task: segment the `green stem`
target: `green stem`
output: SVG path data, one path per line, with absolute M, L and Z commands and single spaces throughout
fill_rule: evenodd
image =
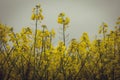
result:
M 63 24 L 63 40 L 65 46 L 65 24 Z
M 35 29 L 35 33 L 34 44 L 34 73 L 33 77 L 35 77 L 35 73 L 36 63 L 35 57 L 36 59 L 36 53 L 35 49 L 36 45 L 36 40 L 37 30 L 37 26 L 38 20 L 36 19 Z M 36 5 L 36 15 L 38 15 L 38 7 Z

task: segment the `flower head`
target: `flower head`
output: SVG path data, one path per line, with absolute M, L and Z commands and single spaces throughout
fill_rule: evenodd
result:
M 60 24 L 68 25 L 70 21 L 69 17 L 67 17 L 66 18 L 65 13 L 61 13 L 58 15 L 58 19 L 57 22 Z
M 32 13 L 31 20 L 40 20 L 40 21 L 44 19 L 44 16 L 42 14 L 42 9 L 39 3 L 38 6 L 37 4 L 35 8 L 33 8 Z

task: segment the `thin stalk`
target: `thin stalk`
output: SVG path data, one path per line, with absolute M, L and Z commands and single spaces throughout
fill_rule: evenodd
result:
M 36 63 L 36 53 L 35 49 L 36 45 L 36 41 L 37 29 L 38 23 L 38 19 L 36 19 L 35 29 L 35 33 L 34 44 L 34 72 L 33 79 L 35 77 L 35 73 Z M 36 15 L 38 15 L 38 7 L 36 5 Z
M 45 52 L 44 48 L 46 47 L 43 45 L 45 45 L 44 41 L 44 37 L 42 35 L 42 53 L 44 51 Z M 44 35 L 44 26 L 43 28 L 43 31 L 42 31 Z
M 63 24 L 63 40 L 65 46 L 65 24 Z

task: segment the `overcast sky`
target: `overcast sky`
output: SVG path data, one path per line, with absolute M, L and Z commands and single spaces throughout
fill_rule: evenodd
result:
M 45 17 L 45 18 L 42 23 L 47 25 L 49 30 L 50 30 L 53 28 L 57 31 L 56 33 L 58 34 L 59 27 L 61 27 L 62 26 L 57 23 L 57 18 L 59 13 L 62 12 L 63 12 L 68 16 L 70 17 L 71 21 L 69 25 L 70 26 L 68 30 L 70 35 L 70 40 L 71 38 L 75 38 L 79 39 L 83 32 L 88 32 L 88 33 L 90 36 L 90 38 L 94 38 L 94 37 L 98 30 L 98 26 L 103 22 L 104 22 L 108 23 L 110 28 L 112 29 L 112 28 L 115 24 L 116 19 L 120 16 L 120 0 L 0 0 L 0 22 L 2 22 L 5 24 L 12 26 L 16 32 L 19 32 L 23 26 L 31 26 L 32 29 L 34 29 L 34 21 L 30 20 L 30 19 L 32 12 L 32 8 L 35 7 L 36 4 L 40 3 L 42 8 L 43 8 L 43 14 Z M 59 39 L 59 37 L 57 36 L 55 40 L 55 41 Z

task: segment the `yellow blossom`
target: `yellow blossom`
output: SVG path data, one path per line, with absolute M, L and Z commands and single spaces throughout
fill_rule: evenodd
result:
M 31 17 L 31 20 L 35 20 L 35 14 L 33 13 Z
M 58 17 L 58 23 L 62 24 L 63 22 L 62 18 L 60 17 Z

